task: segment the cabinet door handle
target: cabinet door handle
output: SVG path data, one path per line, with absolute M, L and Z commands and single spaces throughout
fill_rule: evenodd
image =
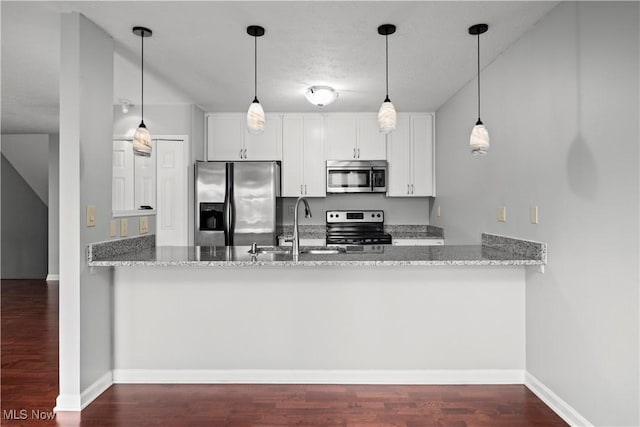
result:
M 414 184 L 411 184 L 411 194 L 414 194 Z
M 410 194 L 410 184 L 407 184 L 407 194 Z
M 354 147 L 353 152 L 353 157 L 355 160 L 356 156 L 356 150 Z
M 360 156 L 360 150 L 358 147 L 357 152 L 357 157 L 359 160 Z
M 244 152 L 244 159 L 247 159 L 247 150 L 245 147 Z
M 239 156 L 241 160 L 243 157 L 243 149 L 241 149 L 239 153 Z
M 301 185 L 300 194 L 302 195 L 304 194 L 303 185 L 302 183 Z
M 307 195 L 307 184 L 304 184 L 304 194 Z

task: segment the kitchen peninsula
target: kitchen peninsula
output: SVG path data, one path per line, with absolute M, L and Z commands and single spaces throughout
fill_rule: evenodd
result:
M 290 254 L 274 253 L 249 254 L 249 247 L 155 247 L 153 236 L 90 246 L 90 268 L 113 267 L 114 299 L 113 341 L 114 345 L 113 382 L 206 383 L 234 382 L 371 383 L 523 383 L 525 363 L 525 276 L 525 265 L 540 266 L 546 264 L 546 245 L 484 234 L 481 245 L 424 247 L 381 246 L 382 253 L 345 252 L 336 254 L 301 254 L 296 262 Z

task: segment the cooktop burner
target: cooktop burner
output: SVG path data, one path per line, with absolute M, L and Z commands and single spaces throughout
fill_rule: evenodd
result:
M 326 212 L 327 236 L 327 244 L 346 244 L 359 245 L 382 244 L 391 244 L 392 240 L 391 236 L 384 232 L 384 212 L 380 210 L 332 210 Z

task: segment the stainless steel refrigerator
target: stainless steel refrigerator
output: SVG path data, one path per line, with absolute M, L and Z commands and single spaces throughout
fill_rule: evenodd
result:
M 197 161 L 195 167 L 195 245 L 200 246 L 230 246 L 249 245 L 254 242 L 260 245 L 277 245 L 276 225 L 281 218 L 279 199 L 280 193 L 280 162 L 211 162 Z

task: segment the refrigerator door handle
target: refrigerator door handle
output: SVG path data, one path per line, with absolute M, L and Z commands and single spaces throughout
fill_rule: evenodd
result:
M 224 224 L 225 246 L 234 246 L 233 237 L 235 226 L 234 197 L 233 190 L 234 184 L 233 180 L 234 174 L 234 167 L 233 163 L 226 163 L 226 188 L 223 208 L 224 214 Z

